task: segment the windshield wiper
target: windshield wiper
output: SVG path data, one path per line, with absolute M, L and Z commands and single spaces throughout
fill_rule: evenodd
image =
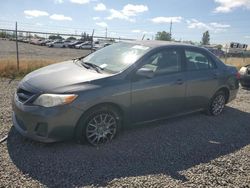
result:
M 75 61 L 73 62 L 77 61 L 81 61 L 82 63 L 81 62 L 82 66 L 83 66 L 88 69 L 90 68 L 94 68 L 92 69 L 96 70 L 96 72 L 101 73 L 100 70 L 104 70 L 105 69 L 95 64 L 87 62 L 83 62 L 83 60 L 82 62 L 83 58 L 87 57 L 85 56 L 81 56 L 83 57 L 79 57 L 71 60 Z
M 72 59 L 73 61 L 77 60 L 81 60 L 87 56 L 81 56 L 83 57 L 79 57 Z
M 95 70 L 97 71 L 95 72 L 101 73 L 100 69 L 101 70 L 105 70 L 103 68 L 95 64 L 87 62 L 82 62 L 81 64 L 86 68 L 90 68 L 90 67 L 94 69 Z

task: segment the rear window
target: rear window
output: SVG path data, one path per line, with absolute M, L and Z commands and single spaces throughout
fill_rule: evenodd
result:
M 211 60 L 206 56 L 199 52 L 189 50 L 185 50 L 186 61 L 187 65 L 187 70 L 191 71 L 196 70 L 205 70 L 209 69 L 214 68 L 214 66 Z

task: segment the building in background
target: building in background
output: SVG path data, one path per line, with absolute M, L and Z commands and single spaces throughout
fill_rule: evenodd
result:
M 244 44 L 236 42 L 232 42 L 228 43 L 222 46 L 224 47 L 222 49 L 227 55 L 232 56 L 241 56 L 245 54 L 247 52 L 248 46 L 247 44 Z

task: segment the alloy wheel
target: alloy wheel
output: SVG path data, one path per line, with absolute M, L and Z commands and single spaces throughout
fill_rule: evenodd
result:
M 214 99 L 211 106 L 211 111 L 213 115 L 219 115 L 222 111 L 224 109 L 225 103 L 225 99 L 224 95 L 220 94 L 221 95 L 217 95 Z
M 116 133 L 117 129 L 117 123 L 116 119 L 114 115 L 107 112 L 103 113 L 101 113 L 94 116 L 88 121 L 86 129 L 86 137 L 90 144 L 91 143 L 93 145 L 99 145 L 104 144 L 112 140 L 114 137 Z

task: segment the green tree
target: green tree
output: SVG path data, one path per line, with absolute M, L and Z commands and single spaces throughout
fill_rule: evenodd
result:
M 207 31 L 203 33 L 201 44 L 204 45 L 209 45 L 210 43 L 210 36 L 209 31 Z
M 5 32 L 0 32 L 0 38 L 6 38 L 7 36 Z
M 62 40 L 64 38 L 59 35 L 51 35 L 50 34 L 49 39 L 54 40 L 58 40 L 56 39 Z
M 0 38 L 11 38 L 11 34 L 10 33 L 5 31 L 1 31 L 0 34 Z
M 76 38 L 71 36 L 72 37 L 68 37 L 67 40 L 76 40 Z
M 156 40 L 171 41 L 171 34 L 165 31 L 161 31 L 163 32 L 157 32 L 156 36 Z

